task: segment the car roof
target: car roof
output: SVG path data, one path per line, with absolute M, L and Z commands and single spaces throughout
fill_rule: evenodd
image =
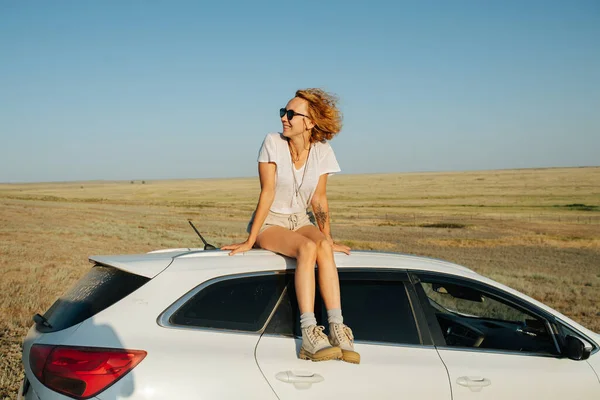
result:
M 119 255 L 98 255 L 89 257 L 90 262 L 102 265 L 114 267 L 134 274 L 152 278 L 167 268 L 176 259 L 186 262 L 176 264 L 188 264 L 193 263 L 194 268 L 211 268 L 219 265 L 215 261 L 221 257 L 228 257 L 229 251 L 214 250 L 206 251 L 200 248 L 179 248 L 158 250 L 143 254 Z M 473 271 L 463 266 L 449 262 L 432 258 L 407 254 L 357 250 L 348 255 L 339 252 L 335 254 L 336 265 L 340 268 L 388 268 L 418 270 L 429 270 L 461 275 L 478 275 Z M 260 271 L 281 265 L 281 260 L 287 257 L 265 250 L 253 249 L 247 252 L 236 255 L 234 259 L 229 259 L 228 265 L 238 257 L 252 257 L 254 261 L 250 264 L 261 264 Z M 208 257 L 214 261 L 210 263 L 199 263 L 195 261 Z M 247 260 L 243 265 L 248 265 Z

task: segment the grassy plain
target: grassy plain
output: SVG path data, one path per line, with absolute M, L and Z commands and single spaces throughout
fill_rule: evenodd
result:
M 536 298 L 600 333 L 600 167 L 469 172 L 362 175 L 341 175 L 330 178 L 329 194 L 334 238 L 356 249 L 382 250 L 430 256 L 460 263 Z M 242 179 L 98 182 L 19 184 L 0 184 L 0 387 L 0 398 L 14 398 L 22 377 L 20 361 L 21 343 L 35 313 L 45 311 L 55 299 L 88 270 L 87 256 L 94 254 L 138 253 L 166 247 L 197 247 L 201 244 L 186 222 L 191 218 L 209 242 L 218 245 L 244 240 L 247 221 L 256 204 L 259 188 L 257 178 Z

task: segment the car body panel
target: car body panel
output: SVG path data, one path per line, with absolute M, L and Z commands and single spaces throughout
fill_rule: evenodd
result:
M 593 354 L 590 357 L 587 361 L 594 371 L 599 382 L 600 384 L 600 351 L 598 351 Z
M 347 400 L 372 399 L 399 399 L 413 400 L 428 399 L 451 400 L 450 386 L 445 368 L 433 346 L 377 345 L 357 342 L 355 349 L 361 356 L 361 363 L 357 365 L 341 361 L 313 362 L 299 359 L 297 355 L 301 344 L 301 339 L 267 335 L 263 335 L 257 347 L 256 354 L 257 361 L 265 377 L 281 400 L 323 399 L 340 397 Z M 292 383 L 285 382 L 277 378 L 278 374 L 287 371 L 299 376 L 316 374 L 324 379 L 320 382 L 313 384 L 306 388 L 298 388 Z
M 254 350 L 259 338 L 259 334 L 245 334 L 187 328 L 166 328 L 157 324 L 157 318 L 161 312 L 187 292 L 215 275 L 211 269 L 173 270 L 165 272 L 122 300 L 83 322 L 79 328 L 69 339 L 69 344 L 76 346 L 90 346 L 144 350 L 148 353 L 142 362 L 115 384 L 98 395 L 99 399 L 120 399 L 195 398 L 237 398 L 242 390 L 246 398 L 263 399 L 276 398 L 258 368 L 254 356 Z
M 120 348 L 148 351 L 146 358 L 114 385 L 98 395 L 98 399 L 217 398 L 237 398 L 276 399 L 275 390 L 282 400 L 301 398 L 306 394 L 335 395 L 328 382 L 338 385 L 346 379 L 355 388 L 343 397 L 378 393 L 372 397 L 387 398 L 402 393 L 405 399 L 424 391 L 430 394 L 422 398 L 450 399 L 451 382 L 441 359 L 447 358 L 454 366 L 450 379 L 479 372 L 473 366 L 488 363 L 495 383 L 503 366 L 524 373 L 525 366 L 513 368 L 507 360 L 499 356 L 442 349 L 438 351 L 432 346 L 391 346 L 356 343 L 364 361 L 359 366 L 338 362 L 312 363 L 297 359 L 298 339 L 214 329 L 167 326 L 158 322 L 162 313 L 196 287 L 217 278 L 260 272 L 294 272 L 295 260 L 263 250 L 254 250 L 233 256 L 227 252 L 185 248 L 163 250 L 141 255 L 110 256 L 92 256 L 89 260 L 153 279 L 134 292 L 85 321 L 61 331 L 41 334 L 33 327 L 25 339 L 23 353 L 25 372 L 31 383 L 31 390 L 44 400 L 67 398 L 43 386 L 33 375 L 28 360 L 32 343 Z M 350 256 L 336 252 L 335 261 L 339 269 L 394 269 L 435 272 L 479 281 L 516 296 L 551 314 L 591 340 L 597 349 L 600 345 L 600 336 L 532 298 L 478 274 L 467 268 L 439 260 L 400 254 L 355 251 Z M 600 353 L 596 350 L 588 361 L 577 362 L 565 359 L 554 359 L 549 374 L 557 379 L 561 370 L 566 377 L 573 373 L 562 370 L 569 365 L 576 365 L 576 379 L 588 381 L 589 375 L 599 371 Z M 325 380 L 304 391 L 275 379 L 276 374 L 288 370 L 309 370 L 322 374 Z M 543 375 L 543 368 L 534 360 L 527 358 L 525 364 Z M 372 384 L 380 390 L 376 392 L 368 391 Z
M 502 352 L 462 349 L 461 348 L 438 348 L 439 353 L 447 368 L 452 386 L 453 400 L 473 399 L 498 400 L 523 398 L 530 399 L 563 400 L 567 398 L 578 399 L 600 399 L 600 385 L 591 367 L 584 361 L 576 361 L 561 357 L 533 355 L 524 355 L 514 352 Z M 484 379 L 488 380 L 489 385 L 481 388 L 464 386 L 466 379 Z

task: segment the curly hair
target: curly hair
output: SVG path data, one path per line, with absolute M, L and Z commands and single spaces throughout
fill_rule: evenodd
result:
M 317 88 L 308 88 L 310 89 L 297 90 L 295 96 L 308 101 L 308 115 L 315 125 L 312 129 L 310 142 L 324 142 L 332 139 L 335 135 L 341 131 L 342 125 L 342 114 L 337 107 L 337 97 L 322 90 Z

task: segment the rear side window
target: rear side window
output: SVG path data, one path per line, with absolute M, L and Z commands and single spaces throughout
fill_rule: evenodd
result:
M 136 275 L 112 267 L 96 265 L 50 307 L 44 316 L 52 327 L 37 325 L 37 330 L 41 332 L 52 332 L 62 330 L 77 324 L 91 317 L 119 301 L 133 292 L 149 281 L 149 278 Z
M 421 344 L 420 339 L 406 290 L 404 282 L 400 281 L 350 280 L 343 279 L 341 283 L 342 307 L 344 318 L 350 325 L 357 340 L 376 342 L 400 344 Z
M 196 293 L 188 300 L 168 319 L 172 325 L 207 328 L 236 330 L 251 332 L 256 332 L 261 330 L 278 301 L 285 286 L 285 277 L 281 275 L 270 274 L 257 276 L 234 278 L 215 282 Z
M 356 341 L 397 344 L 422 344 L 405 286 L 405 282 L 392 273 L 384 273 L 340 272 L 340 282 L 342 309 L 344 320 L 352 329 Z M 290 284 L 283 299 L 268 326 L 267 333 L 300 337 L 299 310 L 293 283 Z M 315 304 L 315 312 L 318 323 L 323 324 L 328 332 L 327 313 L 317 286 Z

